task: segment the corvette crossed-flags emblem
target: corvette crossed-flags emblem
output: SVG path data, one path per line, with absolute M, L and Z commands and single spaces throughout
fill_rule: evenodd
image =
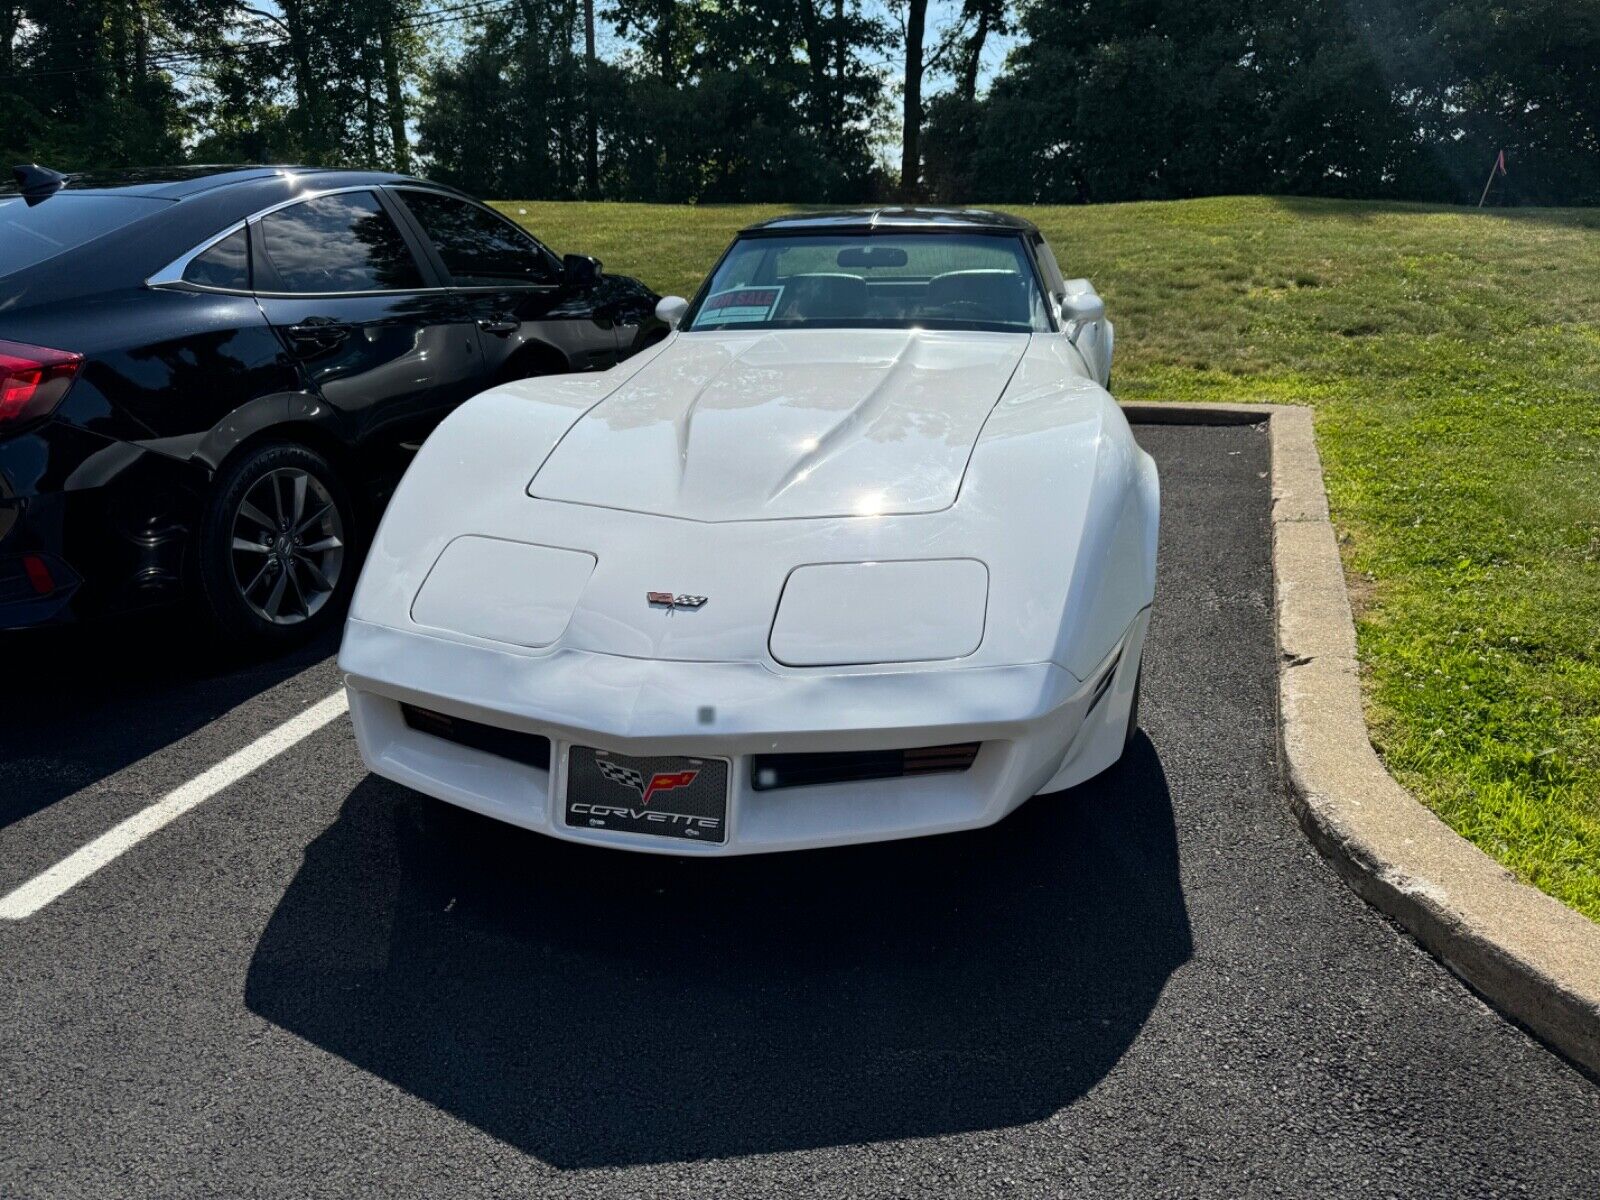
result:
M 660 772 L 653 774 L 647 784 L 642 772 L 608 760 L 597 760 L 596 765 L 603 776 L 611 782 L 638 792 L 641 797 L 641 803 L 647 806 L 654 794 L 688 786 L 699 774 L 698 770 L 686 770 L 675 772 Z

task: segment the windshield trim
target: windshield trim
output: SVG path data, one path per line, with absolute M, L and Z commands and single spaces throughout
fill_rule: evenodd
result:
M 752 323 L 700 329 L 692 328 L 720 269 L 742 242 L 749 240 L 852 237 L 862 239 L 917 237 L 984 237 L 1010 240 L 1018 244 L 1042 303 L 1050 332 L 1060 332 L 1053 302 L 1030 240 L 1021 229 L 997 228 L 888 227 L 861 231 L 830 229 L 788 229 L 759 227 L 737 233 L 700 284 L 677 326 L 681 334 L 795 330 L 828 328 L 903 329 L 924 328 L 941 331 L 969 332 L 1036 333 L 1041 330 L 997 322 L 930 322 L 918 320 L 843 322 L 812 321 L 791 323 Z

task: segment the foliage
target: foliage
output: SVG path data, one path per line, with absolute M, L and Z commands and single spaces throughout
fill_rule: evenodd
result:
M 951 196 L 973 199 L 1097 201 L 1253 192 L 1475 201 L 1498 150 L 1506 148 L 1513 171 L 1502 188 L 1521 202 L 1600 203 L 1600 4 L 1565 5 L 1556 0 L 1512 8 L 1491 0 L 1263 0 L 1248 4 L 1158 0 L 1087 0 L 1079 4 L 1032 3 L 1023 9 L 1023 40 L 987 97 L 976 103 L 955 98 L 931 113 L 927 157 Z
M 438 62 L 424 81 L 424 109 L 420 121 L 419 149 L 433 162 L 432 176 L 474 191 L 494 194 L 581 195 L 582 133 L 586 87 L 582 64 L 574 52 L 578 15 L 574 4 L 515 5 L 489 15 L 460 58 Z M 614 119 L 618 91 L 610 78 L 592 80 L 594 97 L 608 121 Z
M 12 161 L 35 158 L 80 168 L 128 161 L 181 159 L 183 139 L 190 127 L 172 71 L 146 69 L 159 46 L 180 29 L 207 18 L 216 8 L 205 0 L 87 0 L 65 5 L 49 0 L 0 0 L 0 149 Z
M 1318 438 L 1354 597 L 1373 739 L 1396 776 L 1456 828 L 1525 879 L 1600 920 L 1600 455 L 1600 212 L 1528 209 L 1481 214 L 1411 205 L 1228 197 L 1177 203 L 1015 209 L 1043 227 L 1068 273 L 1093 278 L 1118 325 L 1117 391 L 1121 398 L 1314 403 Z M 736 229 L 777 209 L 513 203 L 501 206 L 560 249 L 583 247 L 662 291 L 689 295 Z
M 0 151 L 70 169 L 187 161 L 296 161 L 409 168 L 414 139 L 428 172 L 482 194 L 651 200 L 856 202 L 900 195 L 946 201 L 1098 201 L 1258 192 L 1475 202 L 1498 151 L 1506 149 L 1510 173 L 1492 191 L 1497 203 L 1600 203 L 1600 2 L 1588 0 L 1082 0 L 946 0 L 597 0 L 521 0 L 0 0 Z M 1000 36 L 1016 37 L 1003 69 L 982 89 L 985 50 Z M 585 52 L 597 27 L 622 48 L 601 59 Z M 900 154 L 886 144 L 899 120 Z
M 172 162 L 295 160 L 313 163 L 404 164 L 409 160 L 405 84 L 419 69 L 419 0 L 288 0 L 260 5 L 232 0 L 0 0 L 0 149 L 13 161 L 32 159 L 70 170 Z
M 599 64 L 591 71 L 571 53 L 575 40 L 570 11 L 554 24 L 534 19 L 559 12 L 559 6 L 523 5 L 490 19 L 470 39 L 461 60 L 441 62 L 427 81 L 421 145 L 438 177 L 484 192 L 549 197 L 578 196 L 585 190 L 572 154 L 591 110 L 598 130 L 600 194 L 642 200 L 778 199 L 800 195 L 827 201 L 865 200 L 878 188 L 865 119 L 879 100 L 880 83 L 859 58 L 880 37 L 877 25 L 863 15 L 858 0 L 824 9 L 817 0 L 775 5 L 747 0 L 692 6 L 653 0 L 618 0 L 606 13 L 619 32 L 635 38 L 639 49 L 619 65 Z

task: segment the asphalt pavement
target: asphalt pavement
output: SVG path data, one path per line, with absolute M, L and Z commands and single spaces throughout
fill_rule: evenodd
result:
M 0 1197 L 693 1196 L 1600 1196 L 1600 1087 L 1501 1018 L 1341 884 L 1291 822 L 1277 754 L 1266 438 L 1260 428 L 1145 427 L 1138 434 L 1161 464 L 1164 498 L 1160 585 L 1146 656 L 1141 734 L 1127 762 L 1088 786 L 1036 800 L 993 830 L 922 841 L 783 856 L 688 862 L 561 844 L 463 813 L 365 774 L 343 717 L 148 836 L 24 920 L 0 922 Z M 169 618 L 2 641 L 9 685 L 0 726 L 0 896 L 337 689 L 331 643 L 270 664 L 234 658 Z

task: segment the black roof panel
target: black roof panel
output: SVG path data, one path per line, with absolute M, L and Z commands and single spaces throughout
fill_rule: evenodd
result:
M 178 166 L 120 169 L 67 173 L 63 189 L 75 191 L 111 192 L 177 200 L 221 187 L 276 177 L 284 178 L 314 176 L 329 186 L 410 181 L 410 177 L 379 171 L 359 171 L 289 165 L 183 165 Z M 6 178 L 0 185 L 0 194 L 15 194 L 18 188 Z
M 1031 222 L 1013 215 L 989 210 L 915 206 L 791 212 L 751 225 L 740 231 L 747 234 L 897 231 L 1036 232 L 1036 226 Z

